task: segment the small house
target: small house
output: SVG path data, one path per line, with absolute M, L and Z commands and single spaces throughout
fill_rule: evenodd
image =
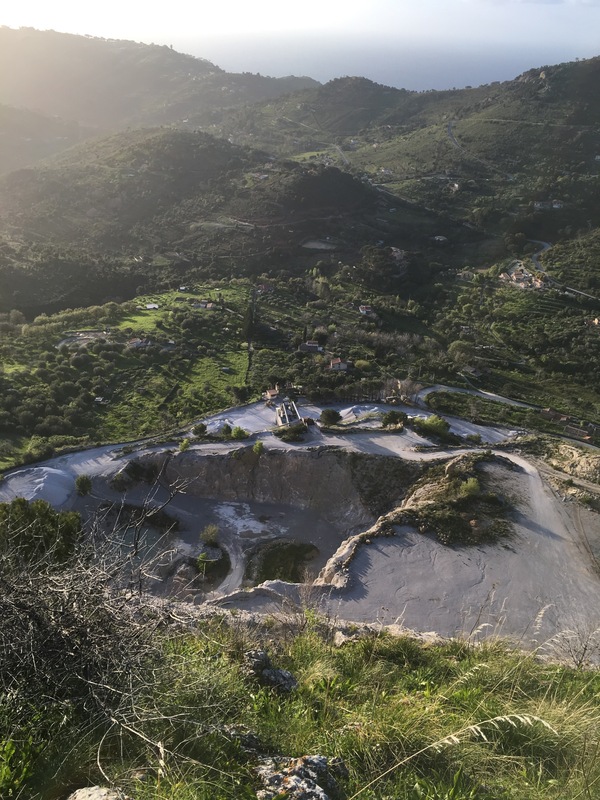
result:
M 340 357 L 331 359 L 328 369 L 338 372 L 344 372 L 348 370 L 349 366 L 348 362 L 344 361 Z
M 565 427 L 564 430 L 565 435 L 583 441 L 590 441 L 591 437 L 587 429 L 571 425 Z
M 544 419 L 561 424 L 565 424 L 569 422 L 569 417 L 561 412 L 551 408 L 546 408 L 541 410 L 540 414 Z
M 298 351 L 305 353 L 323 353 L 323 347 L 319 345 L 317 341 L 307 341 L 302 343 L 298 347 Z

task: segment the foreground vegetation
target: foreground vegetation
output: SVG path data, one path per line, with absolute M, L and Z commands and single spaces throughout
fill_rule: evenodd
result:
M 264 757 L 275 755 L 291 758 L 318 754 L 343 760 L 348 773 L 340 769 L 331 798 L 401 797 L 431 800 L 568 798 L 597 796 L 600 774 L 597 697 L 600 687 L 598 673 L 536 660 L 495 643 L 476 646 L 466 640 L 433 644 L 345 626 L 346 643 L 334 645 L 335 621 L 320 619 L 310 607 L 252 622 L 218 614 L 180 629 L 159 611 L 150 613 L 122 596 L 101 598 L 96 589 L 99 573 L 86 592 L 85 612 L 94 610 L 95 634 L 83 635 L 84 615 L 71 613 L 68 630 L 52 616 L 56 596 L 31 569 L 25 585 L 37 595 L 39 627 L 48 642 L 59 635 L 63 646 L 78 646 L 54 674 L 50 669 L 59 649 L 34 647 L 31 656 L 22 649 L 22 639 L 3 637 L 2 661 L 5 690 L 0 707 L 0 790 L 3 797 L 50 799 L 81 786 L 111 781 L 138 799 L 253 798 L 261 784 L 255 769 Z M 299 688 L 286 695 L 264 686 L 246 667 L 245 652 L 265 646 L 275 666 L 292 671 Z M 67 564 L 52 576 L 71 598 L 84 596 Z M 79 672 L 89 658 L 87 674 Z M 95 578 L 88 568 L 85 579 Z

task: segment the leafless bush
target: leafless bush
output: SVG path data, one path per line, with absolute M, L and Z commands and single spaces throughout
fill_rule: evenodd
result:
M 573 620 L 569 628 L 563 630 L 556 634 L 541 647 L 541 651 L 549 654 L 552 658 L 556 658 L 567 663 L 575 669 L 580 669 L 600 663 L 600 627 L 581 620 Z
M 114 724 L 127 716 L 127 707 L 131 704 L 134 688 L 160 658 L 160 641 L 155 634 L 161 618 L 149 606 L 142 592 L 145 575 L 153 569 L 146 555 L 143 531 L 148 515 L 142 510 L 132 526 L 130 518 L 126 527 L 115 526 L 107 537 L 99 520 L 69 553 L 57 558 L 58 543 L 26 560 L 21 554 L 28 531 L 15 530 L 5 539 L 0 559 L 0 711 L 14 729 L 31 729 L 32 714 L 42 712 L 45 726 L 53 719 L 75 719 Z

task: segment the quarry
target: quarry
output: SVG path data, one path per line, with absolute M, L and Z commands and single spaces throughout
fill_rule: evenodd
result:
M 600 612 L 599 582 L 593 541 L 587 540 L 578 509 L 542 478 L 536 466 L 516 451 L 436 446 L 413 432 L 391 433 L 372 426 L 347 434 L 309 429 L 305 441 L 289 445 L 264 430 L 264 408 L 256 403 L 208 421 L 215 430 L 226 421 L 254 426 L 249 442 L 194 442 L 182 450 L 168 443 L 104 447 L 61 456 L 48 462 L 9 473 L 0 487 L 1 500 L 17 496 L 49 500 L 56 508 L 77 510 L 93 529 L 111 537 L 118 528 L 127 548 L 137 536 L 140 562 L 145 559 L 143 588 L 149 595 L 200 606 L 267 614 L 304 604 L 308 589 L 314 609 L 339 619 L 396 625 L 441 636 L 509 637 L 528 648 L 549 647 L 560 632 L 593 628 Z M 74 481 L 79 473 L 91 476 L 92 492 L 78 496 Z M 514 432 L 488 429 L 492 442 L 510 441 Z M 376 406 L 360 408 L 371 426 Z M 301 407 L 300 413 L 317 415 L 318 409 Z

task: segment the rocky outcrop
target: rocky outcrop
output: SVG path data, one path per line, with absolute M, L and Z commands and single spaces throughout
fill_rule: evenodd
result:
M 77 790 L 68 797 L 67 800 L 130 800 L 123 793 L 116 789 L 112 789 L 98 786 L 88 787 Z
M 555 469 L 566 473 L 574 477 L 600 485 L 600 456 L 591 451 L 563 442 L 557 443 L 553 441 L 546 458 L 548 465 Z
M 284 694 L 292 692 L 298 687 L 298 683 L 295 677 L 287 670 L 273 667 L 268 653 L 264 650 L 251 650 L 244 653 L 244 663 L 246 671 L 258 678 L 263 685 L 271 687 Z
M 336 777 L 346 777 L 348 773 L 342 759 L 328 759 L 320 754 L 293 759 L 265 759 L 256 770 L 265 788 L 257 792 L 257 799 L 262 800 L 273 800 L 284 797 L 290 800 L 331 800 L 339 795 Z

